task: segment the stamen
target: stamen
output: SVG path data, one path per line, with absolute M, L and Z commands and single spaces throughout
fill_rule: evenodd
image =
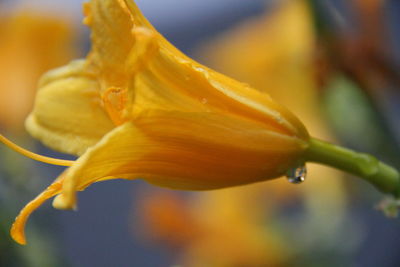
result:
M 0 133 L 0 141 L 13 150 L 25 156 L 35 160 L 38 161 L 49 164 L 61 166 L 71 166 L 74 162 L 75 161 L 67 160 L 63 160 L 44 156 L 34 153 L 23 148 L 15 144 L 2 135 Z

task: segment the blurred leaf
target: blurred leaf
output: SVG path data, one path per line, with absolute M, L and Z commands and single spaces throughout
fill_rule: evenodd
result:
M 336 75 L 332 80 L 325 91 L 324 100 L 326 110 L 328 117 L 331 122 L 334 129 L 344 142 L 350 147 L 379 155 L 390 161 L 400 157 L 398 149 L 394 142 L 385 130 L 381 117 L 375 110 L 369 99 L 363 91 L 353 82 L 343 75 Z M 391 162 L 395 164 L 400 162 Z

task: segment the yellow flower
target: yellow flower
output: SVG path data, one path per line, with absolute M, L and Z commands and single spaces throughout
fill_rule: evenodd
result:
M 308 146 L 309 136 L 301 122 L 286 109 L 273 101 L 269 96 L 203 66 L 184 55 L 161 36 L 143 16 L 131 0 L 93 0 L 84 5 L 85 22 L 92 30 L 92 49 L 87 58 L 50 72 L 41 79 L 34 108 L 26 123 L 28 131 L 47 145 L 60 151 L 81 156 L 56 181 L 22 210 L 12 228 L 12 236 L 18 243 L 25 243 L 23 228 L 29 214 L 47 199 L 58 194 L 53 203 L 55 207 L 64 209 L 76 207 L 76 190 L 82 190 L 94 182 L 117 178 L 130 179 L 142 178 L 151 183 L 165 187 L 188 190 L 206 190 L 246 184 L 278 177 L 297 164 Z

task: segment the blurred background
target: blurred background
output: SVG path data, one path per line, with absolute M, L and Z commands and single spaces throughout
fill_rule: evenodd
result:
M 63 169 L 31 161 L 0 145 L 0 266 L 69 266 L 73 267 L 100 266 L 210 266 L 215 267 L 270 266 L 399 266 L 400 220 L 386 217 L 375 207 L 383 196 L 365 182 L 328 168 L 309 164 L 307 181 L 299 185 L 292 185 L 284 179 L 235 188 L 206 192 L 181 192 L 157 188 L 142 181 L 112 181 L 95 184 L 79 194 L 79 208 L 78 212 L 54 210 L 48 202 L 33 214 L 27 226 L 28 246 L 20 246 L 10 239 L 8 232 L 15 217 L 23 206 L 51 183 Z M 202 63 L 267 93 L 293 111 L 305 124 L 313 136 L 373 154 L 400 169 L 400 2 L 395 0 L 202 0 L 138 0 L 137 3 L 145 15 L 164 36 L 180 49 Z M 32 107 L 37 81 L 45 71 L 62 65 L 74 58 L 84 57 L 90 47 L 89 32 L 81 23 L 81 0 L 0 0 L 0 128 L 2 133 L 20 145 L 41 154 L 65 158 L 73 158 L 47 149 L 29 136 L 24 129 L 24 119 Z

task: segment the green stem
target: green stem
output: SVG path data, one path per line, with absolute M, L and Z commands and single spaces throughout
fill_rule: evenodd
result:
M 389 193 L 393 194 L 398 198 L 400 194 L 400 175 L 398 171 L 392 167 L 378 160 L 374 157 L 368 154 L 358 152 L 335 145 L 326 142 L 311 138 L 310 145 L 305 154 L 306 161 L 309 161 L 328 165 L 342 170 L 358 176 L 363 179 L 371 183 L 381 191 L 385 193 Z

